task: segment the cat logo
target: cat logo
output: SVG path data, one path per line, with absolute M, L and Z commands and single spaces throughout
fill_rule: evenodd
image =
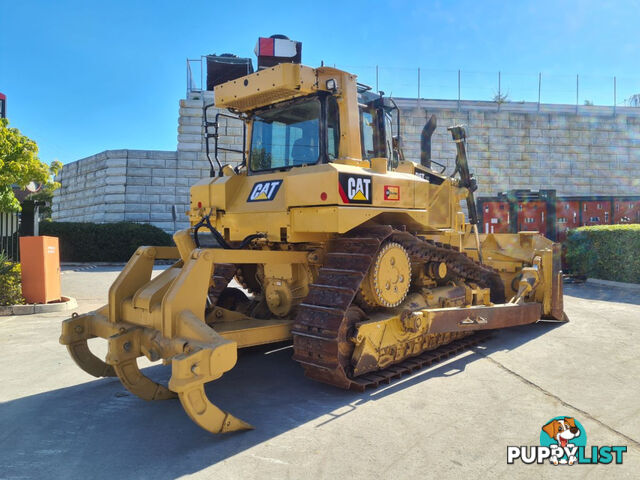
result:
M 258 182 L 254 185 L 250 194 L 247 200 L 248 202 L 269 201 L 274 199 L 282 183 L 282 180 L 274 180 L 272 181 L 268 181 Z
M 343 202 L 345 203 L 364 204 L 371 204 L 372 180 L 370 176 L 341 173 L 339 173 L 339 193 Z

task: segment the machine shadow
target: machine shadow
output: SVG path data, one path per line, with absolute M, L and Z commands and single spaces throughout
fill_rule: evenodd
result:
M 177 400 L 146 402 L 128 393 L 117 379 L 108 378 L 30 396 L 0 404 L 0 463 L 5 465 L 3 474 L 10 478 L 26 474 L 36 478 L 67 477 L 115 478 L 135 476 L 139 478 L 170 479 L 197 472 L 301 425 L 314 422 L 314 428 L 320 428 L 369 402 L 378 400 L 432 378 L 449 377 L 465 370 L 468 365 L 495 351 L 513 349 L 547 333 L 554 324 L 535 324 L 501 331 L 471 351 L 377 389 L 360 393 L 345 391 L 306 379 L 301 368 L 291 360 L 292 348 L 274 349 L 263 347 L 242 351 L 236 367 L 206 388 L 210 399 L 219 406 L 253 425 L 256 430 L 213 436 L 192 423 Z M 168 381 L 170 368 L 152 365 L 143 371 L 157 381 Z
M 640 296 L 637 291 L 621 288 L 602 286 L 591 284 L 581 283 L 583 284 L 564 284 L 564 295 L 589 300 L 596 300 L 600 301 L 624 303 L 636 305 L 640 305 Z

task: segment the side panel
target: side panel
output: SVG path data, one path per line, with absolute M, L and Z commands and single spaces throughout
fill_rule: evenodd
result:
M 228 241 L 239 241 L 251 234 L 266 232 L 270 241 L 322 241 L 329 233 L 342 233 L 380 216 L 376 221 L 392 224 L 407 224 L 414 232 L 455 227 L 459 210 L 456 189 L 447 179 L 440 185 L 434 185 L 416 175 L 392 172 L 381 173 L 373 169 L 333 163 L 255 175 L 234 175 L 213 179 L 203 179 L 191 190 L 191 221 L 193 225 L 211 211 L 215 212 L 215 225 Z M 303 233 L 323 233 L 321 237 L 297 236 Z

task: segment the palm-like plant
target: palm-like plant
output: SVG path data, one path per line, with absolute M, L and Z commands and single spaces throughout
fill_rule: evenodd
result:
M 12 268 L 13 267 L 11 262 L 9 258 L 5 253 L 4 251 L 0 251 L 0 276 L 1 276 L 9 272 Z

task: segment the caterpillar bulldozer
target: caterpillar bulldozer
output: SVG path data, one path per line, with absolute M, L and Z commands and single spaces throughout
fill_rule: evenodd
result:
M 211 155 L 212 177 L 199 180 L 190 190 L 189 228 L 174 234 L 175 247 L 143 246 L 136 251 L 109 290 L 107 305 L 93 312 L 64 320 L 60 339 L 78 366 L 95 377 L 117 376 L 128 390 L 146 401 L 178 398 L 193 422 L 214 434 L 252 428 L 249 424 L 216 407 L 208 398 L 204 387 L 235 366 L 238 349 L 286 341 L 293 342 L 293 359 L 301 365 L 307 377 L 345 389 L 363 391 L 475 344 L 484 331 L 533 323 L 541 320 L 564 321 L 560 247 L 536 232 L 509 234 L 479 234 L 474 195 L 476 184 L 467 164 L 465 127 L 448 127 L 457 150 L 454 171 L 449 175 L 431 157 L 430 140 L 437 123 L 432 115 L 421 132 L 421 159 L 405 159 L 399 134 L 400 112 L 392 98 L 373 92 L 350 73 L 330 67 L 311 68 L 295 62 L 274 64 L 215 86 L 215 108 L 229 110 L 211 117 L 211 105 L 205 107 L 206 145 L 215 140 L 215 155 Z M 218 128 L 224 114 L 243 122 L 242 163 L 235 167 L 219 164 Z M 138 367 L 137 359 L 142 356 L 172 366 L 168 386 L 151 381 Z M 108 353 L 103 361 L 89 350 L 87 340 L 96 337 L 108 340 Z M 170 259 L 176 262 L 155 276 L 151 276 L 155 261 Z

